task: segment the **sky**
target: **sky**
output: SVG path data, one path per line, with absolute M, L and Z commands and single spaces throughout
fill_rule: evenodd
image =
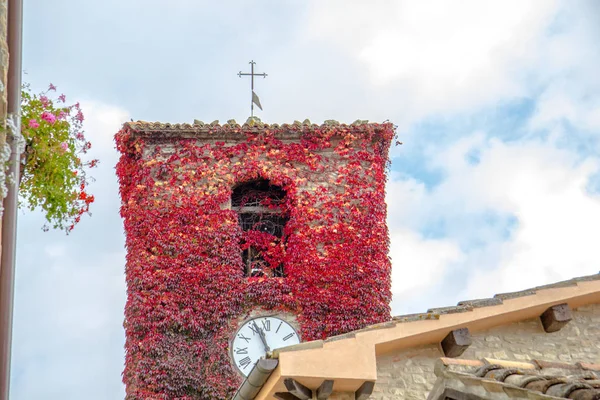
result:
M 388 222 L 391 239 L 393 315 L 408 313 L 599 272 L 595 242 L 600 235 L 600 73 L 600 3 L 594 0 L 568 1 L 385 1 L 319 0 L 295 1 L 103 0 L 29 0 L 24 3 L 24 81 L 41 91 L 53 83 L 69 102 L 80 101 L 86 118 L 84 128 L 93 145 L 91 155 L 102 160 L 90 190 L 96 197 L 91 217 L 84 218 L 71 234 L 41 231 L 44 220 L 41 212 L 19 212 L 11 399 L 112 399 L 125 397 L 121 377 L 124 358 L 123 312 L 125 301 L 123 225 L 119 215 L 120 200 L 114 168 L 117 158 L 112 136 L 129 119 L 168 122 L 245 120 L 249 115 L 249 81 L 236 75 L 255 59 L 257 72 L 269 73 L 254 84 L 264 109 L 256 113 L 265 123 L 289 123 L 307 118 L 316 123 L 331 119 L 349 123 L 357 119 L 395 122 L 402 145 L 391 148 L 392 165 L 387 188 Z

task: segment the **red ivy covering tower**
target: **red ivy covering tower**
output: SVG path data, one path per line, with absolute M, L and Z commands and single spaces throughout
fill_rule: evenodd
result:
M 126 275 L 128 294 L 125 312 L 126 362 L 123 379 L 127 387 L 127 399 L 223 399 L 231 396 L 242 380 L 229 358 L 230 340 L 241 320 L 256 310 L 294 314 L 303 341 L 322 339 L 390 319 L 390 282 L 389 239 L 386 224 L 385 186 L 389 147 L 395 134 L 393 125 L 360 122 L 350 125 L 329 122 L 319 126 L 312 124 L 268 125 L 252 120 L 241 126 L 232 121 L 226 124 L 169 124 L 138 122 L 126 123 L 115 137 L 121 156 L 117 166 L 127 247 Z M 242 201 L 256 202 L 267 211 L 277 210 L 280 226 L 276 230 L 251 228 L 274 220 L 271 215 L 256 223 L 244 214 Z M 248 194 L 232 198 L 240 184 L 252 183 Z M 276 195 L 259 196 L 263 187 L 274 188 Z M 260 260 L 260 268 L 251 262 Z

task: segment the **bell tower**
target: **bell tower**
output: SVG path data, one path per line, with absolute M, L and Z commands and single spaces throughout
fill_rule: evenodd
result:
M 385 187 L 389 148 L 395 133 L 392 123 L 377 124 L 359 121 L 349 125 L 328 121 L 322 125 L 296 122 L 288 125 L 264 124 L 254 117 L 241 126 L 232 120 L 225 124 L 175 124 L 127 122 L 115 137 L 121 157 L 117 165 L 127 249 L 126 274 L 128 297 L 125 311 L 126 363 L 123 378 L 127 388 L 127 399 L 223 399 L 231 396 L 259 358 L 268 356 L 276 348 L 337 335 L 390 319 L 390 280 L 389 241 L 386 223 Z

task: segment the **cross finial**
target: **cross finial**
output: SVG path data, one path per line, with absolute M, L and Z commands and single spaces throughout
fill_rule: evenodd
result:
M 251 73 L 244 73 L 240 71 L 238 74 L 239 77 L 246 76 L 251 76 L 251 117 L 253 117 L 254 107 L 255 103 L 262 111 L 262 107 L 260 101 L 258 97 L 254 91 L 254 76 L 261 76 L 266 79 L 267 73 L 254 73 L 254 65 L 256 64 L 252 59 L 249 63 L 251 66 Z

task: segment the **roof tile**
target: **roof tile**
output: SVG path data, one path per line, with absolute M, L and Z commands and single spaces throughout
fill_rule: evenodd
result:
M 589 370 L 596 371 L 600 372 L 600 364 L 594 363 L 590 363 L 580 362 L 576 364 L 584 370 Z
M 486 298 L 484 299 L 480 299 L 460 301 L 458 304 L 458 306 L 477 308 L 498 305 L 503 304 L 503 303 L 502 299 L 498 298 Z
M 194 131 L 223 128 L 231 128 L 238 127 L 259 129 L 282 128 L 294 130 L 301 128 L 309 127 L 318 128 L 335 127 L 348 128 L 351 126 L 361 125 L 374 127 L 387 125 L 387 122 L 381 123 L 374 123 L 367 120 L 358 120 L 350 124 L 341 123 L 335 120 L 327 120 L 321 125 L 315 124 L 306 119 L 301 123 L 295 120 L 292 124 L 279 124 L 275 123 L 271 124 L 265 123 L 256 117 L 250 117 L 244 124 L 240 124 L 233 119 L 228 120 L 227 123 L 220 124 L 219 120 L 215 120 L 210 123 L 206 123 L 200 120 L 194 119 L 193 124 L 185 123 L 165 123 L 159 122 L 137 121 L 126 122 L 124 126 L 136 131 L 142 131 L 146 132 L 155 131 Z
M 444 314 L 451 314 L 465 312 L 474 310 L 473 309 L 473 307 L 469 305 L 464 305 L 466 306 L 451 306 L 445 307 L 431 308 L 427 310 L 427 313 L 431 313 L 443 315 Z
M 559 398 L 568 398 L 580 400 L 600 400 L 600 373 L 596 370 L 584 369 L 589 366 L 595 368 L 600 366 L 581 362 L 576 364 L 556 363 L 537 360 L 533 363 L 525 363 L 513 361 L 485 359 L 486 364 L 478 368 L 464 369 L 467 365 L 477 366 L 482 364 L 479 360 L 450 360 L 443 358 L 439 360 L 442 368 L 436 368 L 436 374 L 450 380 L 456 379 L 462 383 L 469 382 L 468 386 L 479 385 L 489 393 L 498 393 L 502 391 L 509 397 L 527 398 L 532 399 L 536 398 L 545 399 L 550 397 Z
M 432 308 L 428 309 L 426 313 L 421 313 L 393 316 L 392 320 L 398 322 L 409 322 L 427 319 L 439 319 L 440 315 L 459 313 L 471 311 L 476 308 L 492 306 L 502 304 L 504 299 L 505 300 L 534 295 L 540 290 L 572 286 L 580 282 L 600 280 L 600 273 L 591 275 L 579 277 L 560 282 L 514 292 L 510 292 L 498 294 L 491 298 L 478 299 L 461 301 L 457 306 L 452 306 Z

